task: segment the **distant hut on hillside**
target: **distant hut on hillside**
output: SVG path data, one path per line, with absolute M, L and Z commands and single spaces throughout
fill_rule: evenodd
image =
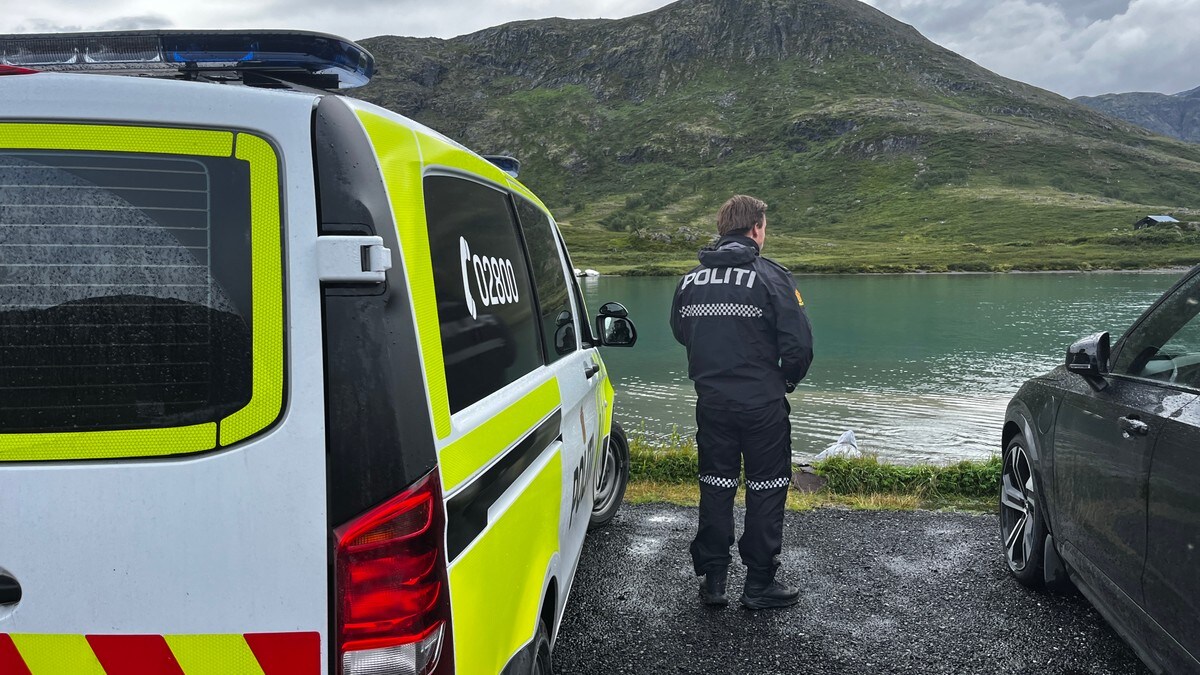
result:
M 1164 215 L 1149 215 L 1134 223 L 1134 229 L 1138 230 L 1161 225 L 1177 225 L 1181 222 L 1170 216 Z

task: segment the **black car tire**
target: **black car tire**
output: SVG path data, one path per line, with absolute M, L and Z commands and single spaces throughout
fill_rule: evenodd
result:
M 1029 458 L 1026 441 L 1023 434 L 1019 433 L 1008 443 L 1003 455 L 999 505 L 1001 542 L 1004 549 L 1005 559 L 1010 572 L 1019 582 L 1028 587 L 1041 589 L 1044 582 L 1044 550 L 1047 531 L 1036 491 L 1032 464 Z
M 532 666 L 530 671 L 531 675 L 552 675 L 553 671 L 551 647 L 548 629 L 544 620 L 539 620 L 537 633 L 532 644 L 533 650 L 533 659 Z
M 608 442 L 604 452 L 598 472 L 593 510 L 590 518 L 589 530 L 605 526 L 613 520 L 622 502 L 629 480 L 629 467 L 630 457 L 628 441 L 625 433 L 618 423 L 613 422 Z

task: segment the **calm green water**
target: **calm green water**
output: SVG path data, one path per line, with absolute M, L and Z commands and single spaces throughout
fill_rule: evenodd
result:
M 813 457 L 849 428 L 855 431 L 860 448 L 898 462 L 984 459 L 997 451 L 1005 405 L 1024 380 L 1059 365 L 1071 341 L 1099 330 L 1111 330 L 1114 341 L 1152 301 L 1180 277 L 1177 273 L 1072 273 L 1044 274 L 797 276 L 814 329 L 815 360 L 808 377 L 792 395 L 793 453 L 800 460 Z M 594 312 L 603 301 L 616 300 L 626 305 L 639 330 L 639 342 L 633 349 L 606 349 L 604 355 L 617 387 L 616 417 L 629 430 L 643 429 L 650 435 L 665 435 L 674 427 L 684 434 L 694 434 L 694 390 L 686 375 L 686 355 L 670 334 L 667 318 L 676 279 L 603 277 L 580 279 L 590 309 Z

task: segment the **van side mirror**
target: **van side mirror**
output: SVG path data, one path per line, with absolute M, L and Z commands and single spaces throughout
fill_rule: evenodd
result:
M 1068 348 L 1065 362 L 1068 371 L 1078 374 L 1085 378 L 1096 391 L 1104 389 L 1107 383 L 1104 377 L 1108 372 L 1108 368 L 1110 353 L 1110 336 L 1108 332 L 1099 332 L 1076 341 Z
M 628 311 L 622 304 L 615 302 L 607 302 L 599 309 L 599 315 L 603 317 L 612 317 L 623 318 L 628 317 Z
M 636 343 L 637 337 L 636 327 L 628 317 L 628 312 L 624 306 L 615 302 L 604 303 L 600 309 L 596 321 L 597 335 L 602 346 L 631 347 Z

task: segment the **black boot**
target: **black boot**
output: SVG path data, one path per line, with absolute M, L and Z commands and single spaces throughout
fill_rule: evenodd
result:
M 709 572 L 705 575 L 704 580 L 700 585 L 699 594 L 703 604 L 714 606 L 726 606 L 729 601 L 726 592 L 727 568 L 723 567 Z
M 740 601 L 743 606 L 752 610 L 787 607 L 796 604 L 799 600 L 800 592 L 798 588 L 785 585 L 773 579 L 769 580 L 755 580 L 747 579 Z

